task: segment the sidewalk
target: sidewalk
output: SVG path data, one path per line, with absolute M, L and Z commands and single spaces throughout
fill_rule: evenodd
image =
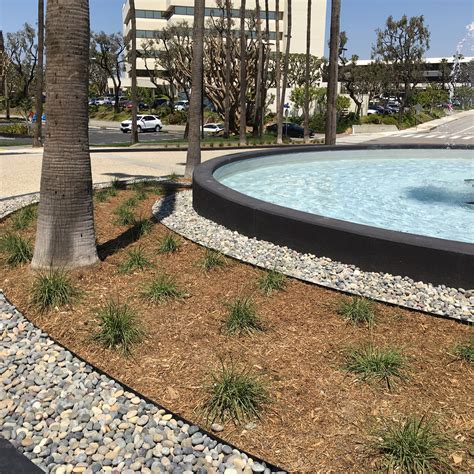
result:
M 420 131 L 429 131 L 434 129 L 440 126 L 454 121 L 467 116 L 474 116 L 474 110 L 469 110 L 465 111 L 459 112 L 454 112 L 450 115 L 424 123 L 412 128 L 403 130 L 400 132 L 407 133 L 411 131 L 413 132 Z

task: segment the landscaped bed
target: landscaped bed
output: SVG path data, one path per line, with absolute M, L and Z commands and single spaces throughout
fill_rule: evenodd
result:
M 230 259 L 206 271 L 203 267 L 207 250 L 172 233 L 159 223 L 139 224 L 146 234 L 141 236 L 128 225 L 117 225 L 117 219 L 126 217 L 115 213 L 118 207 L 131 210 L 136 219 L 151 219 L 151 207 L 158 197 L 151 186 L 143 188 L 120 190 L 113 196 L 103 193 L 95 203 L 95 219 L 101 262 L 94 267 L 73 271 L 70 279 L 80 292 L 73 304 L 41 312 L 29 301 L 35 276 L 27 265 L 10 266 L 1 255 L 2 287 L 9 299 L 33 322 L 93 365 L 182 416 L 210 429 L 211 421 L 207 419 L 202 408 L 207 399 L 211 373 L 219 370 L 222 363 L 248 369 L 261 378 L 271 399 L 257 419 L 247 419 L 238 425 L 228 420 L 218 435 L 240 447 L 292 472 L 372 472 L 382 466 L 383 454 L 376 446 L 378 433 L 387 425 L 401 423 L 408 415 L 434 421 L 434 431 L 446 434 L 450 441 L 441 452 L 454 471 L 467 472 L 474 470 L 472 446 L 474 425 L 472 415 L 473 372 L 471 364 L 460 357 L 456 347 L 472 339 L 472 327 L 452 321 L 375 303 L 369 303 L 376 320 L 355 324 L 341 314 L 341 305 L 353 303 L 350 297 L 292 279 L 281 280 L 276 274 L 270 277 L 283 285 L 282 290 L 262 291 L 263 271 Z M 91 337 L 98 331 L 98 310 L 111 301 L 127 305 L 136 312 L 145 337 L 134 345 L 127 357 L 121 349 L 105 349 Z M 359 354 L 350 350 L 392 349 L 391 358 L 397 368 L 381 379 L 368 377 L 357 364 Z M 226 317 L 238 298 L 250 302 L 259 318 L 256 331 L 230 334 L 224 330 Z M 174 276 L 179 296 L 154 303 L 142 296 L 151 281 L 163 274 Z M 35 224 L 32 220 L 15 233 L 34 240 Z M 132 250 L 136 261 L 142 259 L 143 271 L 125 266 Z M 14 227 L 13 216 L 0 223 L 0 236 Z M 174 242 L 178 242 L 178 249 L 168 252 Z M 211 255 L 221 263 L 222 258 Z M 358 301 L 364 307 L 367 301 Z

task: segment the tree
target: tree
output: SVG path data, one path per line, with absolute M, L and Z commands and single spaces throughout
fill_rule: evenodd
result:
M 131 69 L 130 73 L 131 79 L 131 88 L 132 110 L 131 144 L 135 144 L 138 143 L 137 112 L 138 113 L 137 83 L 137 70 L 136 65 L 137 59 L 136 36 L 136 19 L 135 0 L 129 0 L 129 6 L 131 26 L 131 48 L 130 57 Z
M 246 53 L 247 39 L 245 29 L 246 0 L 241 0 L 240 21 L 240 72 L 239 70 L 240 78 L 240 89 L 239 93 L 240 101 L 240 113 L 239 136 L 239 142 L 243 147 L 246 143 L 246 128 L 247 106 L 246 108 L 247 100 L 247 69 L 246 65 L 247 61 Z
M 277 143 L 282 144 L 283 119 L 283 112 L 281 102 L 281 65 L 280 42 L 280 32 L 279 25 L 280 27 L 279 8 L 279 0 L 275 0 L 275 9 L 277 13 L 276 26 L 276 34 L 275 47 L 276 51 L 275 56 L 275 75 L 274 73 L 276 92 L 276 102 L 277 124 Z
M 189 125 L 188 146 L 185 174 L 185 178 L 191 178 L 195 167 L 201 162 L 200 135 L 201 129 L 202 106 L 203 64 L 204 34 L 205 0 L 195 0 L 194 5 L 193 40 L 192 69 L 192 85 L 188 121 Z
M 283 75 L 281 91 L 281 100 L 280 105 L 279 118 L 277 126 L 277 143 L 282 143 L 283 129 L 283 109 L 285 104 L 287 83 L 288 83 L 288 72 L 289 66 L 290 48 L 292 28 L 292 0 L 287 0 L 287 30 L 286 47 L 283 70 Z
M 92 190 L 92 180 L 88 133 L 88 76 L 89 54 L 89 0 L 48 0 L 46 18 L 46 46 L 47 60 L 45 81 L 48 100 L 48 122 L 56 124 L 46 129 L 45 144 L 41 176 L 40 199 L 35 248 L 32 264 L 33 269 L 76 267 L 94 264 L 98 260 L 94 228 Z
M 3 94 L 3 100 L 5 105 L 6 117 L 7 120 L 10 119 L 9 93 L 8 78 L 8 73 L 10 66 L 9 58 L 5 50 L 5 46 L 3 33 L 0 29 L 0 94 Z
M 44 49 L 44 0 L 38 0 L 38 50 L 37 54 L 38 58 L 38 62 L 36 72 L 36 102 L 35 106 L 36 112 L 36 119 L 34 136 L 33 141 L 33 147 L 41 147 L 42 133 L 43 98 L 43 71 Z
M 226 53 L 225 75 L 226 91 L 224 103 L 225 105 L 224 132 L 224 137 L 227 138 L 229 137 L 230 116 L 230 97 L 229 90 L 231 86 L 231 30 L 233 23 L 231 15 L 231 0 L 225 0 L 226 33 L 226 41 L 225 43 Z
M 256 70 L 255 89 L 255 101 L 253 127 L 253 136 L 257 137 L 261 136 L 261 114 L 263 113 L 262 106 L 262 74 L 263 76 L 264 58 L 263 43 L 261 21 L 261 9 L 259 0 L 256 0 L 255 22 L 256 26 L 257 42 L 258 58 Z
M 92 34 L 94 56 L 90 59 L 96 62 L 101 69 L 105 71 L 113 83 L 114 89 L 114 107 L 116 112 L 120 112 L 119 102 L 119 98 L 121 86 L 122 74 L 125 60 L 124 55 L 125 46 L 122 34 L 120 33 L 107 34 L 103 32 Z
M 372 49 L 372 57 L 383 62 L 389 71 L 391 82 L 400 102 L 399 120 L 401 121 L 405 108 L 410 101 L 410 97 L 415 86 L 423 77 L 423 58 L 426 51 L 429 47 L 430 32 L 425 25 L 423 15 L 409 18 L 405 15 L 398 21 L 389 15 L 384 30 L 377 29 L 377 40 Z
M 424 90 L 417 90 L 413 93 L 412 98 L 412 103 L 417 103 L 421 105 L 426 108 L 429 108 L 431 112 L 432 109 L 439 105 L 447 102 L 449 98 L 449 93 L 440 85 L 430 85 Z
M 333 145 L 336 143 L 337 115 L 336 105 L 337 97 L 338 73 L 339 34 L 340 24 L 340 16 L 341 0 L 332 0 L 330 36 L 330 47 L 329 70 L 328 82 L 327 101 L 327 117 L 326 122 L 325 145 Z
M 309 131 L 310 97 L 310 67 L 311 45 L 311 22 L 312 2 L 311 0 L 307 0 L 307 30 L 306 47 L 305 70 L 305 88 L 304 111 L 304 139 L 305 143 L 309 143 L 310 135 Z

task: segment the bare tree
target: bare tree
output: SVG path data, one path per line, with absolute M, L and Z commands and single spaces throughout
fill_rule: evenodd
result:
M 331 15 L 330 42 L 329 74 L 328 79 L 327 104 L 326 130 L 325 137 L 325 145 L 333 145 L 336 143 L 337 113 L 336 103 L 337 99 L 338 71 L 339 37 L 341 0 L 332 0 Z
M 232 45 L 231 36 L 231 28 L 233 22 L 231 16 L 231 0 L 225 0 L 226 32 L 226 44 L 225 42 L 226 52 L 225 77 L 226 89 L 224 104 L 225 111 L 224 126 L 224 137 L 227 138 L 229 137 L 230 114 L 230 98 L 231 76 L 231 49 Z
M 305 143 L 309 143 L 309 121 L 310 93 L 310 68 L 311 46 L 311 26 L 312 4 L 312 0 L 307 0 L 307 27 L 306 50 L 306 54 L 305 63 L 306 67 L 305 74 L 305 88 L 304 111 L 304 139 Z
M 256 20 L 255 18 L 256 26 L 257 39 L 258 55 L 258 59 L 256 71 L 255 90 L 255 105 L 254 109 L 253 132 L 253 137 L 261 136 L 261 130 L 260 126 L 261 122 L 262 106 L 262 77 L 264 61 L 263 56 L 263 46 L 261 12 L 260 4 L 259 0 L 256 0 Z
M 192 85 L 188 119 L 189 123 L 188 146 L 185 174 L 185 178 L 191 179 L 195 166 L 201 162 L 201 138 L 200 134 L 202 111 L 203 62 L 204 34 L 205 0 L 195 0 L 194 5 L 193 40 L 192 71 Z
M 284 61 L 283 76 L 283 81 L 281 91 L 281 97 L 280 110 L 281 118 L 278 124 L 277 140 L 278 144 L 282 142 L 283 130 L 283 109 L 285 104 L 287 83 L 288 83 L 288 72 L 290 53 L 290 48 L 292 28 L 292 0 L 287 0 L 287 31 L 286 48 Z
M 246 143 L 247 103 L 247 66 L 246 68 L 247 60 L 246 53 L 247 41 L 245 29 L 246 0 L 241 0 L 240 21 L 240 116 L 239 139 L 240 145 L 244 146 Z
M 44 0 L 38 0 L 38 50 L 37 54 L 38 60 L 36 71 L 36 102 L 35 106 L 36 112 L 36 119 L 33 143 L 33 147 L 42 147 L 42 126 L 43 104 L 43 71 L 44 49 Z
M 131 28 L 130 32 L 131 36 L 131 49 L 130 56 L 131 70 L 130 69 L 131 82 L 132 115 L 131 139 L 131 143 L 134 144 L 138 143 L 137 113 L 138 113 L 137 83 L 137 70 L 136 65 L 137 59 L 136 36 L 136 19 L 135 0 L 129 0 Z
M 4 101 L 6 114 L 6 120 L 10 119 L 10 109 L 9 90 L 8 79 L 9 81 L 9 76 L 8 72 L 10 67 L 10 64 L 8 56 L 5 50 L 5 46 L 3 33 L 0 29 L 0 93 L 3 93 L 4 97 Z

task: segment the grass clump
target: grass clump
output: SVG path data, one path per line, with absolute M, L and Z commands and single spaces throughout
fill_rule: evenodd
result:
M 384 456 L 384 466 L 392 472 L 401 472 L 410 474 L 451 472 L 445 452 L 452 444 L 446 435 L 437 431 L 433 422 L 422 417 L 408 417 L 399 423 L 388 423 L 377 435 L 378 440 L 373 446 Z
M 280 290 L 284 288 L 286 281 L 286 276 L 276 270 L 272 269 L 272 270 L 264 272 L 260 277 L 258 282 L 260 290 L 266 295 L 270 295 L 272 292 Z
M 390 348 L 377 348 L 370 344 L 357 348 L 351 349 L 347 355 L 344 367 L 347 371 L 357 374 L 360 380 L 365 381 L 375 380 L 385 382 L 390 390 L 394 384 L 393 379 L 407 379 L 402 370 L 406 367 L 405 359 L 398 349 Z
M 372 302 L 366 298 L 360 297 L 353 297 L 349 300 L 344 299 L 340 304 L 339 312 L 343 317 L 355 324 L 367 324 L 370 328 L 375 322 L 375 316 Z
M 122 305 L 115 301 L 111 300 L 97 312 L 99 319 L 99 327 L 98 332 L 92 337 L 96 342 L 109 349 L 114 349 L 120 347 L 125 356 L 129 354 L 133 345 L 141 341 L 145 333 L 140 326 L 136 313 L 126 304 Z
M 203 410 L 208 421 L 214 422 L 217 421 L 224 423 L 229 419 L 236 423 L 243 421 L 243 420 L 256 417 L 260 419 L 262 410 L 270 401 L 267 387 L 261 377 L 253 373 L 248 369 L 238 369 L 233 362 L 227 363 L 221 362 L 220 370 L 211 373 L 211 382 L 207 388 L 208 398 L 203 406 Z
M 263 331 L 263 325 L 261 320 L 257 313 L 254 305 L 252 301 L 249 297 L 238 297 L 231 303 L 227 305 L 228 311 L 224 324 L 224 332 L 231 335 L 247 333 L 248 334 Z
M 60 307 L 71 303 L 79 296 L 79 292 L 70 281 L 69 275 L 66 271 L 57 269 L 51 269 L 50 271 L 37 273 L 33 283 L 31 295 L 31 302 L 41 311 L 45 311 L 54 307 Z
M 168 176 L 168 181 L 172 182 L 176 182 L 178 181 L 180 177 L 177 173 L 173 172 Z
M 226 265 L 226 261 L 224 256 L 219 252 L 210 249 L 206 249 L 204 255 L 201 260 L 200 265 L 203 271 L 209 271 L 214 268 L 222 267 Z
M 123 206 L 126 207 L 132 208 L 136 206 L 138 202 L 138 201 L 135 197 L 131 197 L 124 201 Z
M 115 220 L 116 225 L 125 226 L 130 226 L 135 224 L 136 220 L 134 213 L 129 206 L 123 204 L 117 208 L 114 212 L 117 217 L 116 222 Z
M 150 233 L 153 227 L 153 223 L 150 219 L 142 218 L 141 219 L 137 219 L 134 221 L 132 230 L 136 238 L 139 238 Z
M 33 256 L 33 247 L 31 241 L 24 238 L 19 235 L 11 233 L 8 233 L 0 238 L 0 251 L 5 255 L 7 264 L 12 266 L 16 266 L 30 262 Z
M 120 180 L 121 179 L 115 178 L 111 181 L 111 189 L 115 190 L 116 191 L 123 189 L 124 189 L 125 185 L 125 183 Z
M 14 214 L 11 219 L 12 227 L 15 230 L 22 230 L 27 228 L 37 217 L 37 205 L 27 206 L 27 207 L 23 208 Z
M 466 361 L 474 365 L 474 337 L 470 337 L 472 338 L 468 341 L 457 345 L 454 349 L 454 353 L 458 358 Z
M 167 233 L 163 238 L 160 243 L 159 249 L 159 253 L 171 253 L 177 251 L 179 247 L 179 243 L 177 239 L 171 233 Z
M 142 294 L 144 298 L 145 298 L 153 303 L 159 303 L 171 299 L 181 298 L 185 296 L 185 292 L 178 286 L 174 277 L 166 274 L 163 274 L 156 277 L 148 286 Z
M 127 252 L 127 259 L 121 264 L 119 268 L 120 272 L 125 273 L 129 273 L 133 271 L 142 271 L 152 266 L 152 263 L 146 258 L 144 250 L 141 246 L 139 246 Z

